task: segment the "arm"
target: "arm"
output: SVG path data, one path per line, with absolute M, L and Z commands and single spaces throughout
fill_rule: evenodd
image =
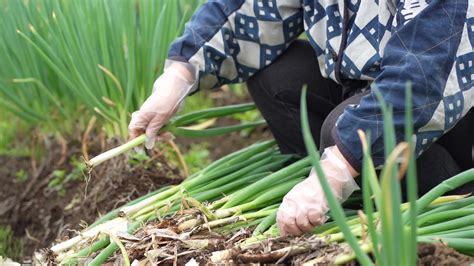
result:
M 300 0 L 263 1 L 251 0 L 210 0 L 199 8 L 187 25 L 184 34 L 173 43 L 169 52 L 169 59 L 166 64 L 164 72 L 155 82 L 152 95 L 148 98 L 138 111 L 133 113 L 129 128 L 129 136 L 133 138 L 143 133 L 147 135 L 146 148 L 153 148 L 155 136 L 159 130 L 174 114 L 185 97 L 199 88 L 210 88 L 229 83 L 243 82 L 259 70 L 272 63 L 303 30 L 303 24 L 302 13 L 300 9 Z
M 467 0 L 461 1 L 433 1 L 415 17 L 408 21 L 403 21 L 403 9 L 399 8 L 396 18 L 398 25 L 392 30 L 393 34 L 386 46 L 381 66 L 382 71 L 373 84 L 381 93 L 386 102 L 393 107 L 394 123 L 397 141 L 404 141 L 404 103 L 406 82 L 411 80 L 413 95 L 413 115 L 416 144 L 415 153 L 419 155 L 460 120 L 472 106 L 473 85 L 472 80 L 474 54 L 467 29 L 472 30 L 472 18 L 467 20 L 466 17 L 473 17 L 474 10 L 470 10 L 467 15 L 468 4 Z M 345 112 L 340 116 L 333 132 L 339 150 L 356 170 L 360 171 L 362 156 L 362 149 L 356 131 L 360 129 L 370 132 L 374 163 L 378 166 L 384 163 L 383 124 L 381 110 L 373 92 L 363 98 L 358 106 L 346 108 Z
M 244 82 L 255 73 L 273 62 L 303 30 L 303 20 L 301 6 L 301 0 L 269 1 L 245 0 L 212 0 L 205 3 L 194 15 L 186 27 L 184 34 L 173 43 L 169 52 L 169 59 L 188 62 L 199 71 L 199 88 L 210 88 L 219 86 L 223 84 Z

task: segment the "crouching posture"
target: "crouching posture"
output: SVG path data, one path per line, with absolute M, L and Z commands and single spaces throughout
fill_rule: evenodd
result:
M 472 152 L 474 120 L 471 110 L 474 96 L 474 7 L 466 0 L 450 1 L 328 0 L 209 0 L 194 14 L 183 35 L 172 44 L 164 73 L 155 81 L 153 93 L 138 111 L 133 114 L 129 129 L 132 138 L 144 132 L 148 135 L 150 148 L 157 132 L 175 112 L 185 97 L 197 90 L 217 87 L 225 84 L 247 82 L 250 93 L 268 124 L 282 152 L 302 155 L 306 153 L 302 137 L 299 115 L 299 101 L 302 85 L 308 85 L 308 109 L 312 133 L 322 153 L 321 164 L 335 195 L 343 202 L 357 187 L 355 180 L 361 170 L 362 149 L 357 132 L 358 128 L 371 134 L 370 143 L 374 162 L 378 167 L 384 163 L 383 125 L 381 111 L 374 94 L 374 88 L 378 89 L 387 103 L 393 107 L 394 123 L 397 140 L 404 140 L 404 98 L 407 82 L 411 83 L 413 94 L 414 135 L 420 193 L 424 193 L 445 179 L 473 166 Z M 308 178 L 296 186 L 285 196 L 276 216 L 281 235 L 300 235 L 325 222 L 328 205 L 314 170 Z M 461 193 L 472 192 L 474 185 L 469 184 L 454 192 Z M 306 40 L 298 40 L 304 31 Z

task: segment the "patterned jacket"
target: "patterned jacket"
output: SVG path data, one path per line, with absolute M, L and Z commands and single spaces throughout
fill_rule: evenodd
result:
M 395 129 L 398 141 L 404 140 L 404 98 L 407 81 L 412 82 L 414 127 L 417 156 L 457 123 L 473 107 L 474 83 L 474 3 L 467 0 L 323 0 L 209 0 L 194 15 L 186 27 L 184 34 L 174 42 L 169 52 L 169 58 L 188 61 L 198 69 L 200 74 L 200 88 L 209 88 L 230 83 L 244 82 L 255 73 L 269 65 L 304 31 L 318 58 L 320 69 L 323 75 L 341 84 L 348 79 L 372 81 L 372 85 L 378 88 L 387 103 L 393 107 Z M 370 132 L 373 156 L 376 166 L 384 163 L 383 125 L 381 112 L 372 89 L 370 94 L 362 98 L 360 105 L 348 106 L 338 120 L 333 135 L 340 150 L 353 166 L 359 171 L 362 158 L 362 149 L 356 130 L 360 129 Z

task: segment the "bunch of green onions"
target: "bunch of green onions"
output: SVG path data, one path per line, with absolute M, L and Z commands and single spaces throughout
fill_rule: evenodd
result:
M 470 214 L 474 211 L 474 197 L 466 198 L 465 195 L 458 196 L 442 196 L 437 198 L 427 206 L 426 211 L 417 216 L 418 223 L 417 228 L 418 242 L 434 242 L 442 240 L 450 246 L 466 254 L 473 254 L 474 249 L 471 230 L 474 228 L 474 225 L 471 217 L 461 217 Z M 247 239 L 236 248 L 214 252 L 211 258 L 213 263 L 221 263 L 232 259 L 232 256 L 257 246 L 261 246 L 266 240 L 277 239 L 280 237 L 278 229 L 275 223 L 275 212 L 260 221 L 255 227 L 253 236 Z M 374 253 L 373 245 L 367 242 L 368 234 L 366 216 L 355 210 L 344 210 L 344 213 L 347 217 L 347 224 L 352 234 L 357 237 L 362 251 L 366 253 Z M 314 229 L 312 233 L 326 243 L 338 243 L 343 246 L 348 246 L 346 239 L 336 221 L 330 215 L 330 221 L 325 224 Z M 333 257 L 333 263 L 338 265 L 348 263 L 357 258 L 355 253 L 349 247 L 348 252 Z M 303 244 L 296 244 L 291 247 L 273 251 L 274 253 L 285 254 L 289 252 L 300 253 L 312 251 L 310 246 Z M 404 214 L 409 208 L 409 203 L 404 203 L 400 205 L 400 209 Z M 317 258 L 307 262 L 308 265 L 313 265 L 321 263 L 321 258 Z M 374 212 L 373 217 L 377 222 L 380 218 L 381 212 Z M 449 220 L 454 218 L 459 219 L 454 221 Z M 455 210 L 460 207 L 462 210 Z
M 211 121 L 220 117 L 228 116 L 253 110 L 257 107 L 252 103 L 247 103 L 245 104 L 229 105 L 229 106 L 210 108 L 205 110 L 197 111 L 174 117 L 159 131 L 162 132 L 169 132 L 176 136 L 191 137 L 208 137 L 226 134 L 227 133 L 252 128 L 265 123 L 263 120 L 252 122 L 245 122 L 234 125 L 211 128 L 207 128 L 207 121 Z M 144 134 L 118 147 L 110 150 L 95 157 L 86 162 L 89 167 L 92 168 L 97 166 L 102 163 L 143 144 L 146 140 L 146 136 Z M 200 121 L 204 121 L 203 123 L 196 126 Z M 199 125 L 206 124 L 203 126 Z
M 95 252 L 100 252 L 92 261 L 90 265 L 99 265 L 112 255 L 119 248 L 119 244 L 111 240 L 111 235 L 120 231 L 135 232 L 142 224 L 179 211 L 183 200 L 199 210 L 207 218 L 190 216 L 182 221 L 178 228 L 182 231 L 190 230 L 203 225 L 205 219 L 211 228 L 223 228 L 230 231 L 229 226 L 235 228 L 236 222 L 259 223 L 275 213 L 277 208 L 283 197 L 292 187 L 308 175 L 311 167 L 309 159 L 303 159 L 284 167 L 293 157 L 288 155 L 281 155 L 275 147 L 274 141 L 264 141 L 253 145 L 222 158 L 216 161 L 201 171 L 189 177 L 179 185 L 170 187 L 160 191 L 152 193 L 106 215 L 97 221 L 79 235 L 75 237 L 52 247 L 51 251 L 57 255 L 57 261 L 68 264 L 77 262 L 77 258 L 88 257 Z M 106 232 L 107 236 L 91 244 L 90 240 L 101 234 Z M 208 201 L 208 205 L 201 204 Z

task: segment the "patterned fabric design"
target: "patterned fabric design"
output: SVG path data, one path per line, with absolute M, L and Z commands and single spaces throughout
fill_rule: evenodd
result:
M 474 52 L 473 52 L 458 56 L 456 62 L 456 69 L 458 78 L 459 86 L 463 91 L 471 89 L 474 83 Z
M 268 1 L 260 0 L 256 0 L 258 1 L 254 1 L 254 8 L 255 16 L 258 20 L 265 21 L 279 21 L 281 20 L 281 16 L 280 16 L 276 0 L 266 0 Z
M 321 74 L 335 80 L 336 65 L 340 64 L 340 78 L 345 79 L 370 80 L 378 88 L 386 100 L 393 108 L 397 140 L 403 140 L 403 126 L 404 94 L 407 79 L 412 82 L 415 127 L 416 151 L 420 154 L 459 121 L 473 106 L 474 54 L 474 7 L 465 0 L 442 1 L 438 0 L 269 0 L 208 0 L 193 17 L 187 25 L 184 35 L 174 42 L 168 56 L 173 59 L 186 60 L 198 68 L 200 72 L 200 88 L 204 89 L 231 83 L 244 82 L 258 71 L 271 64 L 304 30 L 318 58 Z M 371 132 L 375 162 L 380 165 L 383 161 L 383 137 L 380 109 L 373 94 L 363 98 L 360 105 L 348 107 L 339 120 L 334 134 L 339 147 L 356 168 L 360 163 L 362 153 L 356 130 L 361 129 Z M 342 55 L 338 55 L 344 23 L 344 8 L 348 8 L 347 43 Z

